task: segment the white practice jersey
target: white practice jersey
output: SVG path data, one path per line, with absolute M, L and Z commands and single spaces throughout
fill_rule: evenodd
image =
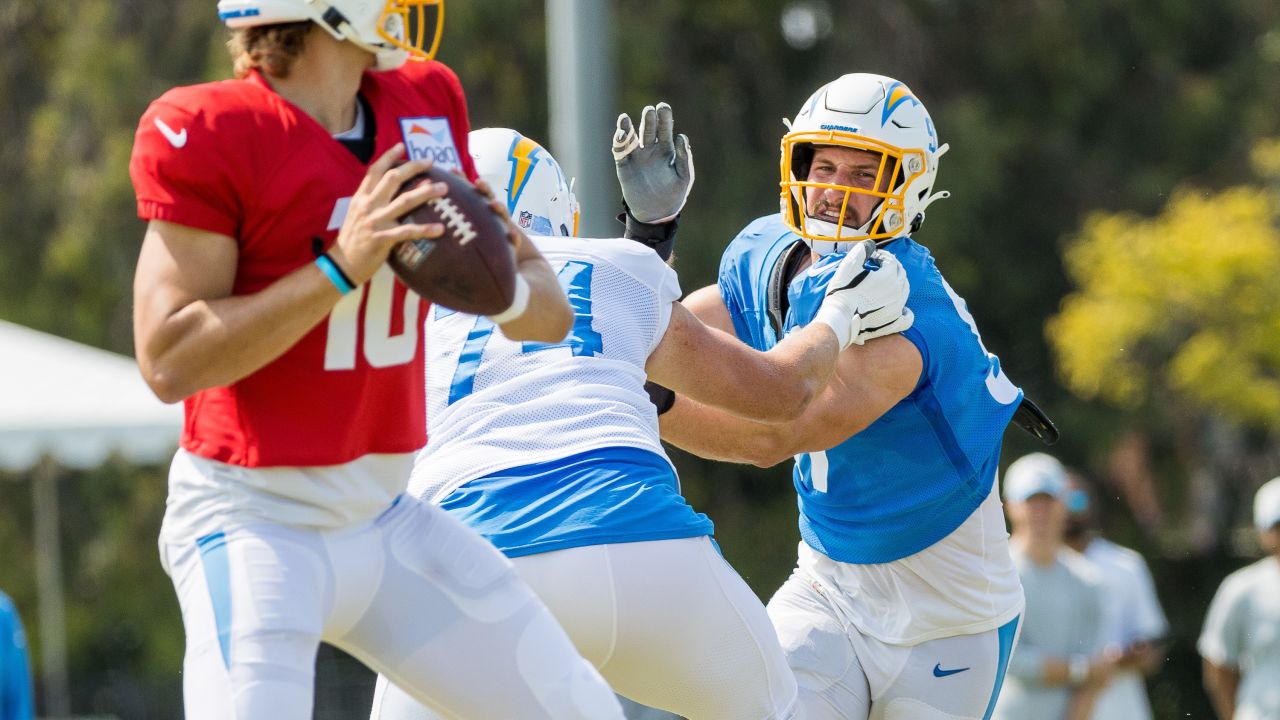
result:
M 575 312 L 575 324 L 564 342 L 553 344 L 509 341 L 489 319 L 433 306 L 425 322 L 428 443 L 417 457 L 409 492 L 429 500 L 441 497 L 471 480 L 505 469 L 562 458 L 588 450 L 607 447 L 635 447 L 666 457 L 659 440 L 656 411 L 644 389 L 645 363 L 667 329 L 672 303 L 681 297 L 677 274 L 650 249 L 631 240 L 537 237 L 532 240 L 555 270 Z

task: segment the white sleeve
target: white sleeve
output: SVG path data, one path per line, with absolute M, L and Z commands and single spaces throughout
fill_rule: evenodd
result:
M 667 270 L 666 274 L 663 278 L 663 284 L 656 288 L 659 317 L 656 331 L 648 349 L 649 355 L 654 352 L 664 336 L 669 325 L 674 303 L 678 302 L 681 295 L 677 276 L 674 271 L 663 263 Z M 657 253 L 653 253 L 655 258 Z
M 672 310 L 672 303 L 680 299 L 682 293 L 677 273 L 651 249 L 635 241 L 620 238 L 607 240 L 592 240 L 592 249 L 649 288 L 655 293 L 659 315 L 656 331 L 649 345 L 649 353 L 653 352 L 665 334 L 669 324 Z
M 1233 575 L 1224 580 L 1211 602 L 1197 646 L 1198 651 L 1203 658 L 1217 665 L 1231 667 L 1238 667 L 1243 648 L 1243 632 L 1247 627 L 1247 605 L 1240 590 L 1239 576 Z

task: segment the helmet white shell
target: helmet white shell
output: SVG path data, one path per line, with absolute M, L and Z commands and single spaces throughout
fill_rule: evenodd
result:
M 781 143 L 781 209 L 784 223 L 807 241 L 812 249 L 819 254 L 848 250 L 854 243 L 868 238 L 881 243 L 913 233 L 923 223 L 925 207 L 950 193 L 932 191 L 937 172 L 938 160 L 948 147 L 938 144 L 936 131 L 927 110 L 904 83 L 882 75 L 856 73 L 843 76 L 819 89 L 801 107 Z M 845 147 L 873 153 L 881 158 L 878 176 L 870 189 L 808 181 L 808 176 L 815 146 Z M 845 191 L 845 207 L 854 194 L 873 195 L 879 203 L 860 228 L 844 220 L 846 209 L 841 208 L 841 222 L 835 223 L 807 216 L 804 192 L 810 189 L 832 189 Z
M 469 148 L 479 176 L 489 184 L 497 198 L 505 203 L 509 213 L 518 226 L 532 235 L 577 236 L 579 205 L 569 182 L 555 158 L 535 141 L 507 128 L 485 128 L 472 131 L 469 135 Z
M 218 4 L 219 18 L 231 29 L 311 20 L 338 39 L 350 41 L 376 56 L 376 67 L 380 70 L 396 69 L 409 58 L 430 59 L 437 49 L 443 25 L 444 0 L 220 0 Z

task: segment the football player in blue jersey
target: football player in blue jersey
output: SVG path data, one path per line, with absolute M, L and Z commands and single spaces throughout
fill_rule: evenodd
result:
M 409 492 L 439 505 L 500 548 L 610 685 L 628 698 L 696 720 L 797 718 L 797 686 L 762 603 L 719 554 L 711 538 L 712 522 L 686 504 L 659 439 L 657 414 L 644 389 L 645 375 L 746 417 L 794 418 L 831 377 L 841 348 L 910 326 L 905 278 L 898 260 L 865 242 L 848 253 L 812 324 L 763 353 L 699 323 L 681 304 L 675 272 L 653 251 L 628 239 L 573 238 L 578 206 L 563 172 L 544 148 L 511 130 L 486 129 L 472 132 L 470 146 L 479 173 L 505 202 L 515 222 L 535 233 L 534 243 L 557 271 L 577 318 L 568 338 L 553 345 L 506 340 L 488 320 L 435 307 L 425 322 L 429 442 L 417 457 Z M 693 177 L 686 141 L 673 139 L 669 107 L 647 108 L 634 142 L 620 160 L 633 219 L 658 230 L 680 212 Z M 371 716 L 376 720 L 419 720 L 435 717 L 400 690 L 380 678 Z M 663 183 L 654 182 L 652 193 L 634 184 L 665 177 L 681 191 L 658 199 Z
M 939 159 L 946 151 L 924 106 L 905 84 L 877 74 L 848 74 L 824 86 L 805 101 L 782 140 L 781 212 L 757 219 L 740 232 L 723 254 L 718 285 L 696 291 L 684 303 L 702 319 L 762 351 L 808 325 L 843 255 L 859 241 L 871 240 L 901 261 L 912 284 L 908 304 L 916 319 L 909 330 L 842 351 L 833 380 L 798 420 L 779 423 L 753 422 L 679 396 L 661 418 L 662 438 L 704 457 L 769 466 L 793 457 L 801 536 L 797 568 L 767 606 L 800 687 L 802 704 L 810 720 L 884 718 L 987 718 L 994 706 L 1016 638 L 1024 603 L 995 483 L 1003 433 L 1024 396 L 1002 371 L 998 358 L 987 351 L 965 302 L 944 279 L 928 249 L 912 239 L 931 203 L 948 195 L 934 189 Z

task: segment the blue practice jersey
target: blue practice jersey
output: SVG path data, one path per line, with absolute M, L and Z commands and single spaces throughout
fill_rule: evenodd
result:
M 32 684 L 28 661 L 26 639 L 16 609 L 9 598 L 4 593 L 0 593 L 0 717 L 4 720 L 29 720 L 33 717 Z
M 912 286 L 907 304 L 915 314 L 914 326 L 902 334 L 919 349 L 924 369 L 915 390 L 866 429 L 829 450 L 797 455 L 793 477 L 799 500 L 801 536 L 809 545 L 837 561 L 866 564 L 890 562 L 923 550 L 954 531 L 989 494 L 996 474 L 1003 434 L 1023 395 L 1002 372 L 998 358 L 987 352 L 965 303 L 946 283 L 926 248 L 905 237 L 884 246 L 902 263 Z M 763 352 L 779 339 L 774 317 L 781 316 L 782 335 L 812 321 L 842 255 L 824 256 L 785 286 L 787 306 L 770 297 L 770 285 L 780 289 L 779 268 L 796 249 L 800 239 L 785 228 L 777 214 L 753 221 L 727 248 L 721 260 L 719 288 L 739 338 Z

